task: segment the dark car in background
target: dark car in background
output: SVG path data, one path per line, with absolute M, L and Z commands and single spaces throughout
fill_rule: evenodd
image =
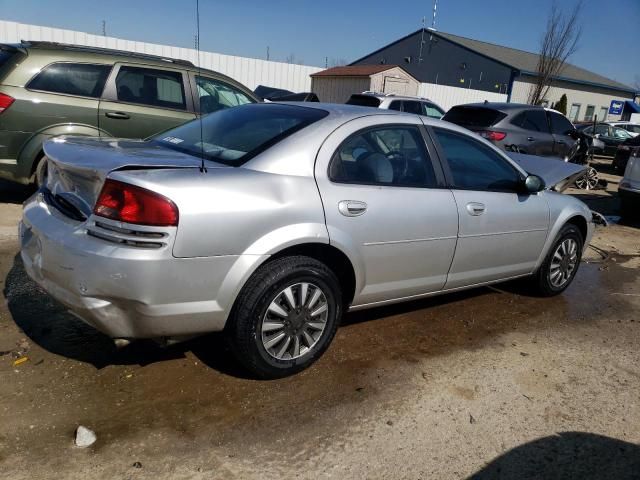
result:
M 501 149 L 534 155 L 566 158 L 575 144 L 575 140 L 572 136 L 575 132 L 575 127 L 566 117 L 559 112 L 541 107 L 523 104 L 485 102 L 481 103 L 455 106 L 444 115 L 443 120 L 459 125 L 477 133 L 493 143 Z
M 634 155 L 640 158 L 640 136 L 635 136 L 624 141 L 617 147 L 613 163 L 613 167 L 618 174 L 624 174 L 629 158 Z
M 231 78 L 216 72 L 198 68 L 188 61 L 143 54 L 100 48 L 69 45 L 47 42 L 24 42 L 14 45 L 0 44 L 0 177 L 26 184 L 35 180 L 37 168 L 44 156 L 42 144 L 56 135 L 106 136 L 125 138 L 145 138 L 193 119 L 200 115 L 243 104 L 258 102 L 257 97 L 248 89 Z
M 598 139 L 604 144 L 604 149 L 600 154 L 605 156 L 614 157 L 619 145 L 623 144 L 626 140 L 633 138 L 633 135 L 623 128 L 613 126 L 607 123 L 599 123 L 595 125 L 591 123 L 587 124 L 582 124 L 577 127 L 582 133 Z

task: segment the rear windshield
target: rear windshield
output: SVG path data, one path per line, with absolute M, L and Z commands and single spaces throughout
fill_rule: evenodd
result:
M 457 106 L 449 110 L 442 119 L 461 126 L 470 127 L 491 127 L 507 116 L 505 114 L 495 109 L 480 107 L 473 107 Z
M 156 136 L 150 139 L 155 143 L 167 148 L 233 166 L 241 165 L 256 155 L 303 128 L 327 116 L 327 111 L 291 105 L 271 104 L 247 104 L 227 109 L 220 110 L 196 120 L 190 122 Z
M 381 103 L 379 99 L 375 97 L 367 95 L 359 95 L 355 94 L 357 95 L 352 95 L 346 103 L 352 105 L 364 106 L 377 108 Z

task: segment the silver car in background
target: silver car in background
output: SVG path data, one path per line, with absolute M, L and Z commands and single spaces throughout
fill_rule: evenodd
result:
M 220 111 L 145 141 L 61 137 L 45 144 L 48 166 L 42 188 L 26 202 L 20 227 L 21 255 L 27 272 L 37 283 L 81 318 L 114 339 L 177 337 L 223 330 L 238 360 L 258 377 L 271 378 L 292 374 L 310 365 L 328 348 L 344 311 L 368 308 L 528 276 L 543 296 L 561 293 L 572 282 L 593 229 L 590 210 L 580 201 L 547 188 L 579 172 L 581 167 L 557 161 L 538 169 L 535 157 L 516 161 L 481 138 L 453 124 L 410 114 L 343 105 L 270 103 L 248 105 Z

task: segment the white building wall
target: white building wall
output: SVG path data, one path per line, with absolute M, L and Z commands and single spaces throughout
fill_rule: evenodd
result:
M 428 98 L 438 104 L 447 112 L 453 106 L 467 103 L 482 102 L 486 100 L 490 102 L 506 102 L 508 98 L 506 94 L 456 87 L 426 83 L 421 83 L 418 90 L 418 95 L 422 97 Z
M 228 75 L 253 90 L 257 86 L 261 84 L 273 87 L 286 89 L 294 92 L 311 91 L 311 74 L 323 70 L 322 68 L 220 54 L 212 52 L 200 51 L 200 66 Z M 198 61 L 197 51 L 193 49 L 128 40 L 112 37 L 96 35 L 82 32 L 0 20 L 0 43 L 16 43 L 22 40 L 47 41 L 123 50 L 188 60 L 197 65 Z
M 563 93 L 567 95 L 567 114 L 570 115 L 572 104 L 579 104 L 578 118 L 569 118 L 573 121 L 584 121 L 587 105 L 593 105 L 599 120 L 603 120 L 601 112 L 603 108 L 609 109 L 612 100 L 632 100 L 631 95 L 627 96 L 622 92 L 596 87 L 578 85 L 573 83 L 566 82 L 554 81 L 546 99 L 551 104 L 559 101 Z M 511 102 L 518 103 L 527 103 L 529 93 L 534 80 L 528 77 L 520 77 L 514 81 L 511 98 Z M 615 121 L 620 119 L 620 115 L 611 115 L 607 114 L 606 120 L 610 120 Z

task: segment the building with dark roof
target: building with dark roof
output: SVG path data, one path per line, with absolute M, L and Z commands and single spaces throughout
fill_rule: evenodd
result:
M 483 100 L 525 103 L 535 79 L 539 55 L 534 53 L 467 38 L 430 29 L 420 29 L 353 62 L 351 66 L 374 65 L 399 65 L 420 82 L 419 95 L 431 98 L 446 108 L 457 104 Z M 612 101 L 633 101 L 636 93 L 632 87 L 579 67 L 567 63 L 553 81 L 545 102 L 549 105 L 558 101 L 563 93 L 568 97 L 568 115 L 575 121 L 590 120 L 597 114 L 599 121 L 604 118 L 616 119 L 620 116 L 609 114 L 609 108 Z

